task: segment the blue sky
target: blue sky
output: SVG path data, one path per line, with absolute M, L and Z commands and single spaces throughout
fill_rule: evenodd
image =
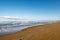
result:
M 0 16 L 9 16 L 13 17 L 11 16 L 15 17 L 19 17 L 24 19 L 28 19 L 41 20 L 60 20 L 60 1 L 58 0 L 0 0 Z

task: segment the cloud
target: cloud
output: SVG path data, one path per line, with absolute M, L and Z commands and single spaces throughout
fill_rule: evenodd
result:
M 7 16 L 0 16 L 0 21 L 33 21 L 29 19 L 25 19 L 24 17 L 24 19 L 19 17 Z
M 15 17 L 9 16 L 1 16 L 1 18 L 8 18 L 6 19 L 12 18 L 19 19 L 19 17 Z
M 18 17 L 6 16 L 0 16 L 0 19 L 4 19 L 11 20 L 20 20 L 20 18 Z

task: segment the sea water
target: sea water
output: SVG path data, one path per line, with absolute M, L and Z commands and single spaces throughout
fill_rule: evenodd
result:
M 29 27 L 40 25 L 43 25 L 41 24 L 34 24 L 36 25 L 32 25 L 24 26 L 25 25 L 18 27 L 6 27 L 8 28 L 4 27 L 0 28 L 0 35 L 5 34 L 14 33 L 20 31 Z
M 40 25 L 48 24 L 48 22 L 43 22 L 45 23 L 38 23 L 34 24 L 36 23 L 25 25 L 20 25 L 16 27 L 12 27 L 10 26 L 6 27 L 2 26 L 2 28 L 0 25 L 0 35 L 13 33 L 20 31 L 29 27 Z

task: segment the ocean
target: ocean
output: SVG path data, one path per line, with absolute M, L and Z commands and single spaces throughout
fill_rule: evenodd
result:
M 15 33 L 22 30 L 28 28 L 28 27 L 37 26 L 37 25 L 44 25 L 44 24 L 48 24 L 49 22 L 35 22 L 33 23 L 34 22 L 24 23 L 24 24 L 21 24 L 21 23 L 15 23 L 15 24 L 11 24 L 10 22 L 9 24 L 4 24 L 2 23 L 2 25 L 0 25 L 0 35 L 3 35 L 3 34 L 10 34 L 10 33 Z M 1 24 L 1 23 L 0 24 Z

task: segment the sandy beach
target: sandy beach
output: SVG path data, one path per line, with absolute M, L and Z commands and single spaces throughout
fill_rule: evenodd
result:
M 30 27 L 19 32 L 13 34 L 1 35 L 0 36 L 0 40 L 60 40 L 60 23 L 52 23 L 54 24 L 49 24 L 38 26 Z

